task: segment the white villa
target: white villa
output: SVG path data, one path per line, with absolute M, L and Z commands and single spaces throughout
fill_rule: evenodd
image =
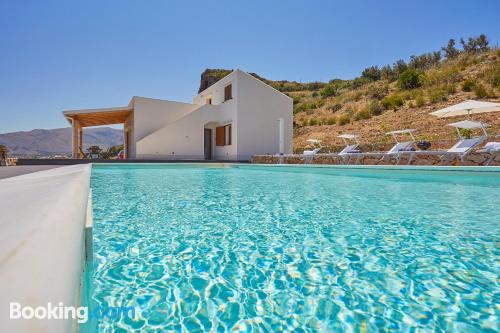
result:
M 72 150 L 74 158 L 81 158 L 83 154 L 83 127 L 117 124 L 123 124 L 125 155 L 127 159 L 166 159 L 211 160 L 247 160 L 256 154 L 290 154 L 292 149 L 293 104 L 292 99 L 249 74 L 240 70 L 235 70 L 228 75 L 194 97 L 192 104 L 134 96 L 127 106 L 109 108 L 63 111 L 64 116 L 71 123 L 73 130 Z

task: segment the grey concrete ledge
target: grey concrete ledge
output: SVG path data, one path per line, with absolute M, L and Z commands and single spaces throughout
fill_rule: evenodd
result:
M 0 326 L 4 332 L 68 332 L 77 330 L 76 320 L 22 319 L 9 319 L 10 302 L 17 302 L 24 306 L 36 307 L 41 306 L 47 307 L 49 302 L 56 306 L 61 302 L 66 306 L 78 306 L 81 279 L 85 256 L 85 228 L 90 181 L 91 165 L 76 165 L 48 170 L 0 180 Z

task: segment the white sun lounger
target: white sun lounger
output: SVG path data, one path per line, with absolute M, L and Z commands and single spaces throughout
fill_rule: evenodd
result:
M 378 156 L 382 156 L 381 160 L 387 156 L 396 156 L 397 159 L 396 164 L 399 164 L 399 161 L 402 154 L 415 153 L 415 151 L 413 148 L 413 144 L 415 143 L 415 139 L 413 135 L 414 129 L 403 129 L 405 130 L 400 130 L 388 132 L 387 131 L 386 135 L 392 135 L 396 142 L 394 146 L 386 152 L 382 152 L 378 153 L 374 152 L 362 153 L 364 155 Z M 399 142 L 398 135 L 403 135 L 406 134 L 410 136 L 412 140 L 403 142 Z
M 359 136 L 355 134 L 343 134 L 336 137 L 341 138 L 342 138 L 346 146 L 338 153 L 338 156 L 341 156 L 344 164 L 348 162 L 350 156 L 357 156 L 357 158 L 355 164 L 356 164 L 359 159 L 361 155 L 361 151 L 359 148 L 359 142 L 358 140 Z M 351 142 L 354 141 L 354 143 Z
M 313 159 L 316 154 L 322 149 L 321 142 L 320 140 L 312 139 L 307 140 L 307 141 L 315 145 L 319 145 L 319 147 L 318 147 L 313 150 L 306 150 L 303 152 L 304 158 L 304 163 L 310 163 Z
M 441 151 L 417 151 L 412 153 L 415 153 L 425 155 L 442 155 L 441 160 L 443 161 L 445 158 L 453 156 L 458 156 L 463 164 L 464 157 L 483 142 L 487 139 L 486 124 L 481 123 L 468 120 L 466 120 L 446 125 L 451 126 L 456 128 L 459 139 L 457 143 L 447 150 Z M 483 135 L 477 137 L 471 138 L 463 138 L 460 132 L 459 128 L 468 129 L 475 129 L 479 128 L 483 130 Z

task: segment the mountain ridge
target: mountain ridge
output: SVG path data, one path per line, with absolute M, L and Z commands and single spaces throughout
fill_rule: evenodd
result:
M 23 157 L 47 157 L 57 155 L 68 155 L 71 153 L 72 131 L 70 127 L 65 128 L 45 129 L 35 129 L 28 131 L 20 131 L 0 134 L 0 144 L 5 145 L 9 150 L 9 155 Z M 91 145 L 98 145 L 105 148 L 121 144 L 123 143 L 123 130 L 106 127 L 98 127 L 96 128 L 87 128 L 83 130 L 84 140 L 84 146 L 87 147 Z

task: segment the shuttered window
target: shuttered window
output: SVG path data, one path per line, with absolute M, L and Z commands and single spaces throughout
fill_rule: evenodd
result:
M 216 146 L 224 146 L 225 144 L 225 131 L 224 126 L 219 126 L 221 127 L 216 127 Z
M 229 124 L 224 126 L 216 127 L 216 146 L 222 146 L 231 145 L 232 143 L 232 126 L 233 125 Z
M 232 99 L 232 84 L 228 84 L 224 89 L 224 101 L 228 101 L 228 100 Z

